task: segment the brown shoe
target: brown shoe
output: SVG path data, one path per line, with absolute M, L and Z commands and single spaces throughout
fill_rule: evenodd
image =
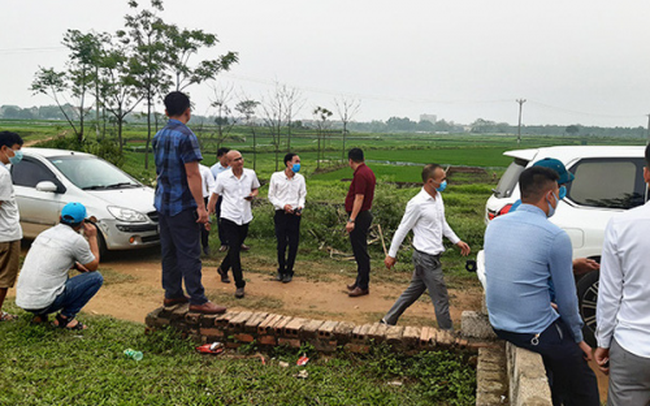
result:
M 358 287 L 356 287 L 356 288 L 348 293 L 349 297 L 357 297 L 370 294 L 369 293 L 369 289 L 362 289 Z
M 348 285 L 346 286 L 349 291 L 352 291 L 357 288 L 357 287 L 356 283 L 352 283 L 354 284 Z
M 222 306 L 217 305 L 209 301 L 201 305 L 190 305 L 188 309 L 192 312 L 196 312 L 206 314 L 220 314 L 226 312 L 227 308 Z
M 228 276 L 228 275 L 227 271 L 223 271 L 219 266 L 217 269 L 217 271 L 221 279 L 221 282 L 224 283 L 229 283 L 231 282 Z
M 166 307 L 182 304 L 189 302 L 189 297 L 185 296 L 182 297 L 169 299 L 164 299 L 163 304 Z

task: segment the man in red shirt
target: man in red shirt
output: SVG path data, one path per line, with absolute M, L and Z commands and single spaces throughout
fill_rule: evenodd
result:
M 345 200 L 345 209 L 349 216 L 346 226 L 346 230 L 349 234 L 354 256 L 357 263 L 357 270 L 358 274 L 355 283 L 347 286 L 350 298 L 369 294 L 370 258 L 367 249 L 367 236 L 372 220 L 371 209 L 376 181 L 375 176 L 371 169 L 365 165 L 363 151 L 358 148 L 353 148 L 348 152 L 349 164 L 355 173 Z

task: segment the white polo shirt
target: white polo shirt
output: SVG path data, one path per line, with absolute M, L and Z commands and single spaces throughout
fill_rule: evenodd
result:
M 268 195 L 269 200 L 273 205 L 276 210 L 283 210 L 285 205 L 289 204 L 293 208 L 304 207 L 306 193 L 307 195 L 305 180 L 303 175 L 297 173 L 291 178 L 286 175 L 285 171 L 281 171 L 273 174 L 271 177 Z
M 221 205 L 221 218 L 229 220 L 239 225 L 247 224 L 253 219 L 250 201 L 243 198 L 249 196 L 252 190 L 260 188 L 260 184 L 254 171 L 250 169 L 243 168 L 243 173 L 239 179 L 235 176 L 232 170 L 222 172 L 218 175 L 213 193 L 217 194 L 223 198 Z
M 0 161 L 0 200 L 3 204 L 0 204 L 0 242 L 6 242 L 22 240 L 22 229 L 20 225 L 20 217 L 11 175 L 7 167 Z
M 416 250 L 432 255 L 438 255 L 445 251 L 442 240 L 443 236 L 446 237 L 454 244 L 458 243 L 460 240 L 447 223 L 445 217 L 444 206 L 441 194 L 437 193 L 435 199 L 422 188 L 420 192 L 408 202 L 404 215 L 391 243 L 390 249 L 388 254 L 395 259 L 401 244 L 408 233 L 412 229 L 414 234 L 413 245 Z

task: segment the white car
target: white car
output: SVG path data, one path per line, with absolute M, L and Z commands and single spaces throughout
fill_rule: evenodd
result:
M 612 216 L 616 213 L 642 205 L 648 200 L 648 189 L 643 178 L 643 168 L 646 164 L 644 156 L 645 146 L 561 146 L 509 151 L 503 154 L 514 159 L 500 180 L 493 194 L 486 203 L 485 218 L 486 224 L 497 216 L 506 214 L 514 202 L 520 198 L 518 179 L 522 171 L 541 159 L 552 158 L 560 160 L 570 172 L 575 175 L 575 179 L 566 185 L 568 195 L 560 201 L 555 214 L 550 221 L 565 230 L 571 239 L 574 258 L 589 258 L 599 261 L 603 243 L 605 227 Z M 585 323 L 585 338 L 592 342 L 595 329 L 595 316 L 599 271 L 594 271 L 583 276 L 577 283 L 581 314 Z M 477 255 L 477 271 L 479 278 L 485 287 L 483 251 Z
M 28 238 L 34 238 L 42 231 L 58 223 L 62 207 L 69 202 L 79 202 L 86 206 L 88 215 L 97 217 L 98 235 L 100 251 L 133 249 L 159 244 L 158 219 L 154 205 L 154 190 L 142 184 L 118 168 L 102 159 L 90 154 L 66 150 L 34 148 L 23 148 L 24 156 L 23 161 L 10 167 L 12 175 L 24 236 Z

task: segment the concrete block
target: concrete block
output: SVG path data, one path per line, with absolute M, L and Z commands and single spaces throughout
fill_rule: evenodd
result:
M 461 317 L 461 331 L 463 336 L 468 337 L 482 339 L 498 339 L 490 324 L 488 315 L 485 313 L 473 311 L 463 311 Z
M 406 326 L 403 333 L 402 340 L 404 346 L 408 348 L 412 348 L 418 346 L 421 334 L 422 329 L 418 327 Z
M 246 322 L 244 328 L 244 332 L 252 334 L 257 334 L 259 324 L 269 315 L 265 312 L 255 312 Z
M 403 341 L 403 335 L 406 327 L 400 326 L 386 326 L 385 339 L 387 343 L 393 346 L 404 346 Z
M 266 318 L 258 325 L 258 334 L 261 335 L 266 335 L 271 333 L 271 327 L 280 320 L 283 316 L 275 314 L 268 314 Z
M 301 344 L 300 340 L 296 338 L 289 338 L 281 337 L 277 339 L 278 344 L 288 346 L 294 348 L 300 348 Z
M 385 334 L 389 327 L 385 324 L 379 323 L 373 323 L 366 333 L 367 340 L 373 340 L 377 343 L 385 341 Z
M 305 319 L 301 318 L 293 318 L 290 322 L 285 325 L 282 334 L 283 336 L 291 339 L 295 339 L 299 338 L 301 330 L 302 330 L 303 326 L 307 324 L 310 320 Z
M 317 335 L 319 339 L 324 340 L 331 340 L 334 336 L 334 330 L 338 324 L 338 322 L 334 321 L 325 321 L 319 328 L 317 332 Z
M 422 327 L 420 336 L 418 344 L 421 348 L 427 348 L 436 345 L 436 329 L 429 327 Z
M 321 320 L 311 320 L 303 326 L 300 332 L 300 336 L 303 341 L 310 341 L 317 337 L 317 332 L 320 327 L 325 323 Z
M 449 330 L 444 330 L 436 329 L 436 334 L 435 338 L 437 346 L 444 348 L 448 348 L 452 347 L 455 343 L 455 336 Z
M 506 343 L 506 351 L 508 362 L 509 388 L 509 394 L 511 405 L 523 405 L 546 406 L 552 405 L 550 389 L 547 379 L 542 359 L 540 355 L 519 347 L 514 346 L 510 343 Z

